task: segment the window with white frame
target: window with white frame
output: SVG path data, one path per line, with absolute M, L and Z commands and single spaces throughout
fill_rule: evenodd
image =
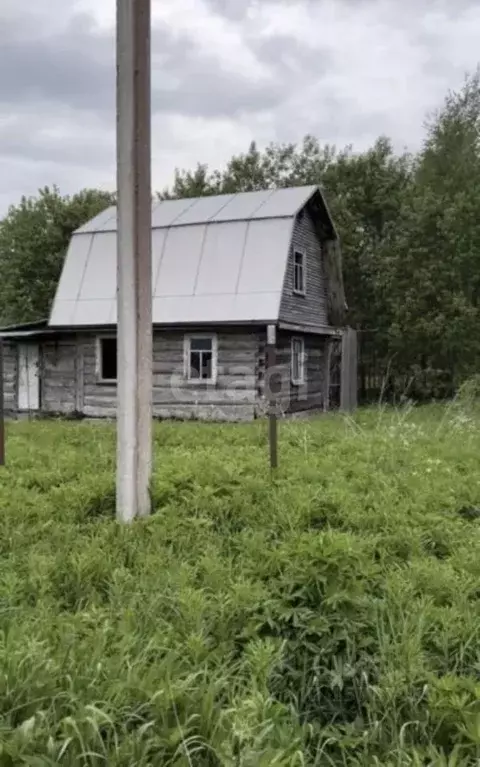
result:
M 305 378 L 305 355 L 304 340 L 301 338 L 292 338 L 291 347 L 291 380 L 294 385 L 300 385 L 304 384 Z
M 294 292 L 305 295 L 306 291 L 306 259 L 305 252 L 298 250 L 294 250 Z
M 117 341 L 116 337 L 99 337 L 97 340 L 97 368 L 98 380 L 101 382 L 116 382 L 117 378 Z
M 189 381 L 206 383 L 215 381 L 217 369 L 217 340 L 215 335 L 198 335 L 185 336 L 185 376 Z

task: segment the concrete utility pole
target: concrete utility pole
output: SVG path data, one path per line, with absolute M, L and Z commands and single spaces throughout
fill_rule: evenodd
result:
M 150 514 L 150 482 L 152 455 L 152 304 L 151 273 L 151 115 L 150 66 L 151 0 L 117 0 L 117 171 L 118 217 L 117 272 L 118 341 L 117 483 L 117 519 L 127 523 L 137 516 Z

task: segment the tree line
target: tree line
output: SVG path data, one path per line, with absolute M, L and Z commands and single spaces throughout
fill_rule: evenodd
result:
M 314 136 L 306 136 L 301 144 L 272 144 L 262 151 L 253 142 L 246 152 L 232 157 L 223 170 L 212 170 L 200 163 L 194 170 L 177 170 L 172 186 L 159 193 L 160 198 L 187 197 L 304 184 L 321 184 L 341 237 L 349 325 L 359 329 L 361 386 L 368 397 L 369 380 L 386 382 L 389 392 L 419 398 L 451 396 L 462 381 L 479 371 L 480 353 L 480 73 L 469 76 L 460 91 L 449 93 L 440 109 L 426 121 L 424 144 L 416 154 L 396 154 L 388 137 L 381 136 L 368 151 L 322 146 Z M 47 317 L 72 231 L 116 200 L 113 193 L 90 189 L 65 198 L 56 187 L 41 189 L 35 198 L 23 198 L 18 205 L 12 206 L 0 224 L 0 319 L 3 325 Z

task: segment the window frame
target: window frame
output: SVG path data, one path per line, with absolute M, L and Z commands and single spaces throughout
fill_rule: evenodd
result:
M 291 339 L 291 383 L 295 386 L 301 386 L 305 384 L 305 364 L 306 360 L 305 349 L 305 339 L 300 336 L 293 336 Z M 301 348 L 299 361 L 300 377 L 295 379 L 294 371 L 295 345 L 298 341 L 301 345 Z
M 184 380 L 188 385 L 199 386 L 211 385 L 217 383 L 218 369 L 218 341 L 216 333 L 207 332 L 203 333 L 199 332 L 184 334 Z M 209 339 L 212 343 L 212 374 L 211 378 L 191 378 L 191 341 L 195 339 Z
M 306 295 L 307 277 L 307 255 L 306 250 L 301 248 L 295 247 L 293 250 L 293 293 L 297 295 L 304 296 Z M 302 258 L 303 289 L 296 288 L 296 278 L 297 270 L 296 257 L 298 253 Z
M 102 375 L 102 344 L 104 340 L 115 341 L 116 349 L 116 354 L 118 355 L 118 346 L 117 336 L 112 334 L 103 334 L 96 337 L 96 375 L 97 383 L 108 385 L 112 385 L 117 384 L 118 378 L 118 356 L 117 357 L 117 376 L 114 378 L 104 378 Z

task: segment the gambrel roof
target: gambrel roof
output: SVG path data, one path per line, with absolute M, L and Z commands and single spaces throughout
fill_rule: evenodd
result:
M 307 204 L 330 240 L 336 240 L 337 236 L 320 189 L 316 186 L 293 188 L 154 202 L 152 210 L 152 288 L 154 324 L 178 324 L 274 322 L 278 319 L 283 285 L 295 218 Z M 70 243 L 49 321 L 50 327 L 84 327 L 116 324 L 116 207 L 107 209 L 75 232 Z

